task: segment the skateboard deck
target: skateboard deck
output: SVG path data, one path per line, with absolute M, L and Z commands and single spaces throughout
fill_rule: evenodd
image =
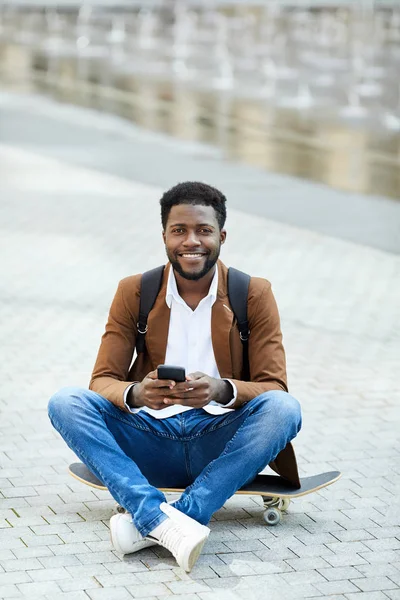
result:
M 237 491 L 236 494 L 249 495 L 260 495 L 263 500 L 265 509 L 264 518 L 267 524 L 274 525 L 280 521 L 282 512 L 286 511 L 290 503 L 291 499 L 303 496 L 319 490 L 336 482 L 341 476 L 340 471 L 331 471 L 301 478 L 300 481 L 300 487 L 296 488 L 283 478 L 277 475 L 259 474 L 251 483 L 246 485 Z M 106 487 L 83 463 L 77 462 L 69 465 L 69 472 L 71 476 L 85 484 L 97 489 L 106 490 Z M 169 493 L 175 492 L 182 493 L 184 488 L 171 486 L 167 488 L 161 486 L 159 489 L 164 492 Z M 124 512 L 123 508 L 119 506 L 117 508 L 118 512 Z

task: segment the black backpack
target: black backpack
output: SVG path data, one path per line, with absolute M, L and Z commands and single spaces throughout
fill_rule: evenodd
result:
M 250 280 L 250 276 L 234 268 L 230 267 L 228 270 L 228 297 L 236 319 L 241 341 L 243 345 L 243 369 L 242 376 L 244 380 L 249 380 L 250 376 L 249 368 L 248 347 L 248 341 L 250 333 L 247 315 L 247 299 Z M 138 333 L 136 341 L 136 350 L 138 354 L 144 351 L 145 347 L 145 338 L 148 328 L 147 324 L 148 316 L 153 307 L 161 287 L 165 266 L 163 265 L 146 272 L 142 275 L 139 313 L 139 317 L 137 327 Z

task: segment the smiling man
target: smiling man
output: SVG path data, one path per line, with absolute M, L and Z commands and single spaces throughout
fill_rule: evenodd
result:
M 298 474 L 291 442 L 301 428 L 300 403 L 287 393 L 285 359 L 278 311 L 268 280 L 251 277 L 248 294 L 247 307 L 250 332 L 248 347 L 250 377 L 245 381 L 242 343 L 228 294 L 228 270 L 219 259 L 221 245 L 225 243 L 226 198 L 219 190 L 200 182 L 183 182 L 167 191 L 160 200 L 163 239 L 168 259 L 158 295 L 149 316 L 144 350 L 134 357 L 137 338 L 142 275 L 133 275 L 121 281 L 113 301 L 89 388 L 64 388 L 49 400 L 49 416 L 53 425 L 76 454 L 107 487 L 112 495 L 129 512 L 112 516 L 110 523 L 112 545 L 122 554 L 128 554 L 158 543 L 171 551 L 180 566 L 190 572 L 210 532 L 208 524 L 212 516 L 240 487 L 249 482 L 268 465 L 298 486 Z M 157 379 L 158 364 L 178 365 L 186 369 L 186 382 Z M 159 487 L 177 487 L 186 489 L 179 500 L 169 505 Z

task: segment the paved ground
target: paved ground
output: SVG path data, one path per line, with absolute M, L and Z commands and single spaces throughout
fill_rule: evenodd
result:
M 292 503 L 284 522 L 272 529 L 263 525 L 261 501 L 254 497 L 233 499 L 213 517 L 211 538 L 193 572 L 187 576 L 162 549 L 150 549 L 124 559 L 111 550 L 107 525 L 115 504 L 109 495 L 84 487 L 67 476 L 66 466 L 74 457 L 49 424 L 46 414 L 47 399 L 58 387 L 70 384 L 87 385 L 111 299 L 119 279 L 163 262 L 157 200 L 162 190 L 46 157 L 30 150 L 0 144 L 0 254 L 2 258 L 0 394 L 0 598 L 107 599 L 179 597 L 183 600 L 289 599 L 323 597 L 346 600 L 398 600 L 400 596 L 400 387 L 397 376 L 400 351 L 400 259 L 396 255 L 289 226 L 229 208 L 228 239 L 223 251 L 224 262 L 271 279 L 281 311 L 291 390 L 302 402 L 305 424 L 295 443 L 302 474 L 338 468 L 344 476 L 335 486 Z

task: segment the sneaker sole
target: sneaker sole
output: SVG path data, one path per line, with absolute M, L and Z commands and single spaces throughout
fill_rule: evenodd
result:
M 190 572 L 192 570 L 200 555 L 204 545 L 208 538 L 209 532 L 207 532 L 207 533 L 203 539 L 199 541 L 199 542 L 192 550 L 187 560 L 187 563 L 182 565 L 182 566 L 186 572 Z
M 146 548 L 157 544 L 151 540 L 145 539 L 137 541 L 134 545 L 134 549 L 130 549 L 129 551 L 123 550 L 119 544 L 118 544 L 113 536 L 113 528 L 110 523 L 110 538 L 111 544 L 116 551 L 122 555 L 134 553 Z

